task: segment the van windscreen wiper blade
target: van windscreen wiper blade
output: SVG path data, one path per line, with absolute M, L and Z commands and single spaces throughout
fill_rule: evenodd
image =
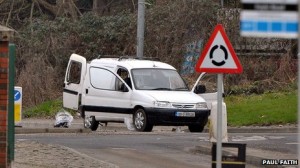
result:
M 150 89 L 153 90 L 173 90 L 169 88 L 153 88 L 155 89 Z
M 173 90 L 182 91 L 187 91 L 189 89 L 185 87 L 178 87 L 180 88 L 176 88 Z

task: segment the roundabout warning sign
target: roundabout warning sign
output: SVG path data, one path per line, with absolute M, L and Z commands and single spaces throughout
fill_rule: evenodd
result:
M 212 64 L 214 64 L 216 66 L 221 66 L 225 65 L 226 61 L 228 58 L 228 53 L 226 48 L 222 45 L 218 46 L 219 45 L 214 45 L 216 46 L 213 46 L 209 54 L 210 54 L 210 59 L 212 60 Z M 224 53 L 225 60 L 220 61 L 222 62 L 217 62 L 213 57 L 216 49 L 218 49 L 219 46 L 220 48 Z
M 221 24 L 217 25 L 212 34 L 209 40 L 200 56 L 195 68 L 197 72 L 223 73 L 241 73 L 243 70 L 239 60 Z
M 222 114 L 223 116 L 222 109 L 222 105 L 223 73 L 242 73 L 242 67 L 239 60 L 236 55 L 234 50 L 222 26 L 223 25 L 218 24 L 214 30 L 209 40 L 200 56 L 195 68 L 197 72 L 218 73 L 217 80 L 217 121 L 217 135 L 216 158 L 217 168 L 221 168 L 222 150 Z

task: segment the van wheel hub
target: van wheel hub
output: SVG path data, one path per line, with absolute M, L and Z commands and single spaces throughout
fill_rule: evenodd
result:
M 90 116 L 85 116 L 83 120 L 84 120 L 84 128 L 90 128 L 92 119 L 91 118 Z
M 137 131 L 145 132 L 149 132 L 152 131 L 153 125 L 149 123 L 147 116 L 144 110 L 145 109 L 139 108 L 141 109 L 137 109 L 134 114 L 133 121 L 134 119 L 134 125 Z
M 142 112 L 137 112 L 136 114 L 135 121 L 135 125 L 137 129 L 142 129 L 144 125 L 145 121 L 145 118 Z

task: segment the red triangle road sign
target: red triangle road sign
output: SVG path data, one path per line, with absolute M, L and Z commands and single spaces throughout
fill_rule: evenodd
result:
M 222 25 L 218 24 L 215 28 L 213 32 L 203 50 L 199 58 L 195 68 L 197 72 L 219 73 L 242 73 L 243 69 L 237 56 L 226 34 Z

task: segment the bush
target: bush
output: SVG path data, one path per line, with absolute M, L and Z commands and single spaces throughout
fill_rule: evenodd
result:
M 169 63 L 180 70 L 187 44 L 200 39 L 206 42 L 216 24 L 221 23 L 225 28 L 226 33 L 235 47 L 244 69 L 243 73 L 239 75 L 225 75 L 225 89 L 229 94 L 252 93 L 262 93 L 274 89 L 280 89 L 295 83 L 296 75 L 296 66 L 292 50 L 295 42 L 288 40 L 243 38 L 239 37 L 239 9 L 219 8 L 219 3 L 207 0 L 165 0 L 155 5 L 155 1 L 149 1 L 151 5 L 146 9 L 145 40 L 144 56 L 158 57 L 164 62 Z M 15 23 L 17 31 L 15 42 L 17 46 L 16 71 L 16 85 L 23 87 L 23 103 L 24 107 L 34 106 L 42 102 L 55 99 L 61 97 L 65 72 L 69 57 L 73 52 L 84 56 L 89 60 L 96 58 L 100 55 L 136 55 L 136 40 L 137 14 L 126 11 L 114 11 L 117 15 L 100 16 L 90 12 L 85 13 L 76 21 L 66 17 L 62 18 L 58 17 L 54 19 L 41 13 L 35 14 L 31 21 L 28 17 L 30 7 L 26 6 L 22 12 L 22 22 Z M 284 55 L 276 56 L 261 56 L 261 51 L 273 51 L 274 48 L 282 48 L 287 51 Z M 198 73 L 187 76 L 189 83 L 193 84 Z M 12 18 L 18 18 L 18 13 L 12 13 Z

